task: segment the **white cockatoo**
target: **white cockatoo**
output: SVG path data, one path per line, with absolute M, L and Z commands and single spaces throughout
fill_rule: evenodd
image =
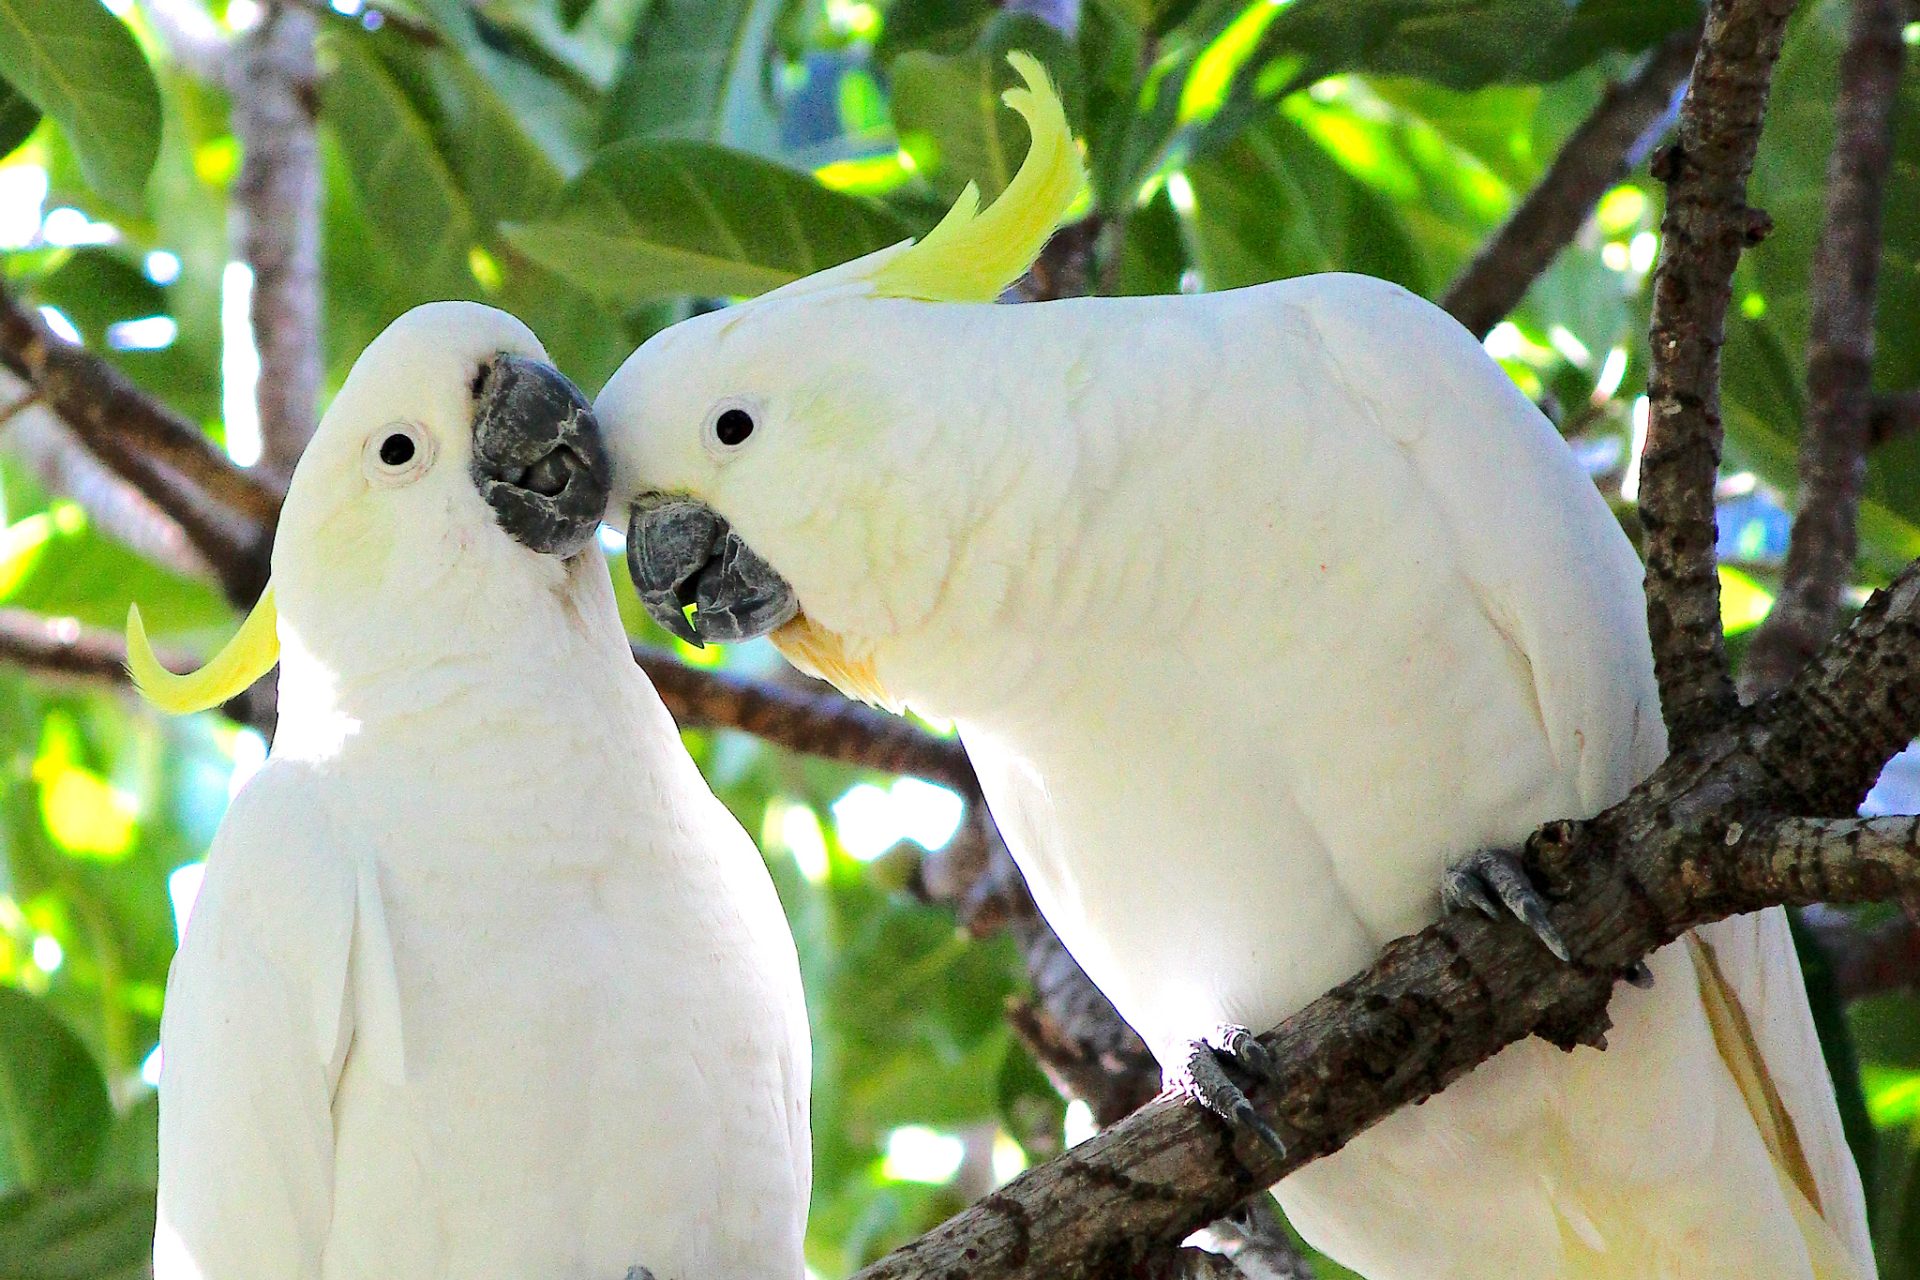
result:
M 1028 88 L 1007 95 L 1034 135 L 1027 160 L 1005 193 L 983 212 L 969 193 L 934 232 L 658 334 L 630 358 L 596 402 L 615 465 L 615 503 L 631 501 L 630 569 L 654 616 L 690 639 L 733 640 L 766 632 L 797 665 L 868 701 L 954 721 L 1037 902 L 1076 958 L 1168 1067 L 1231 1112 L 1220 1056 L 1367 965 L 1387 941 L 1433 922 L 1447 904 L 1504 905 L 1560 946 L 1511 850 L 1544 820 L 1590 815 L 1622 797 L 1665 753 L 1634 551 L 1556 433 L 1467 332 L 1430 304 L 1377 279 L 1332 274 L 1212 295 L 986 305 L 1030 263 L 1083 181 L 1063 114 L 1035 63 L 1015 56 Z M 1277 1188 L 1291 1219 L 1312 1244 L 1372 1280 L 1860 1280 L 1872 1272 L 1862 1202 L 1783 916 L 1777 910 L 1704 929 L 1649 958 L 1651 988 L 1618 991 L 1608 1052 L 1516 1044 L 1424 1106 L 1402 1110 Z
M 518 320 L 481 305 L 439 302 L 403 315 L 361 355 L 292 476 L 272 556 L 272 588 L 231 645 L 196 676 L 172 676 L 157 666 L 134 614 L 129 664 L 151 698 L 176 712 L 212 705 L 280 662 L 278 726 L 267 763 L 240 791 L 218 833 L 170 980 L 163 1021 L 156 1280 L 624 1280 L 798 1280 L 810 1181 L 809 1046 L 794 947 L 767 872 L 751 841 L 701 780 L 659 699 L 632 661 L 595 534 L 607 502 L 608 464 L 590 408 Z

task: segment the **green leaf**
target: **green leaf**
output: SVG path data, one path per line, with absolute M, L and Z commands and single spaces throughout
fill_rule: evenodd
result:
M 638 138 L 681 138 L 701 141 L 770 142 L 771 120 L 761 78 L 778 5 L 767 0 L 652 0 L 637 21 L 607 98 L 598 136 L 603 143 Z
M 155 1217 L 155 1194 L 147 1188 L 117 1186 L 58 1192 L 20 1193 L 0 1199 L 0 1274 L 12 1280 L 142 1280 L 149 1275 Z
M 162 118 L 159 94 L 147 62 L 128 29 L 96 0 L 0 0 L 0 76 L 66 132 L 88 183 L 106 199 L 132 210 L 142 206 L 144 188 L 158 152 Z
M 4 80 L 0 80 L 0 158 L 4 158 L 25 142 L 37 126 L 41 117 L 38 109 L 23 95 Z
M 23 518 L 0 530 L 0 603 L 55 616 L 71 617 L 89 625 L 118 629 L 125 624 L 129 604 L 139 602 L 155 635 L 179 635 L 185 631 L 226 632 L 232 625 L 232 611 L 212 585 L 172 573 L 96 532 L 80 507 L 63 501 L 45 512 Z
M 1281 56 L 1304 57 L 1319 76 L 1348 71 L 1414 76 L 1458 89 L 1496 83 L 1532 83 L 1556 80 L 1610 52 L 1637 52 L 1699 19 L 1693 0 L 1454 0 L 1297 0 L 1283 9 L 1268 28 L 1250 65 L 1260 65 Z
M 892 116 L 896 133 L 918 169 L 949 199 L 970 181 L 978 186 L 983 205 L 1001 192 L 1017 170 L 1030 142 L 1021 118 L 1000 99 L 1003 91 L 1019 82 L 1005 56 L 1010 49 L 1030 52 L 1041 60 L 1066 99 L 1071 119 L 1079 76 L 1073 49 L 1050 26 L 1031 17 L 1018 16 L 991 23 L 977 48 L 956 55 L 917 51 L 902 54 L 892 65 Z
M 429 126 L 393 74 L 356 40 L 333 41 L 339 63 L 326 92 L 323 117 L 337 138 L 370 224 L 388 259 L 404 264 L 423 290 L 460 296 L 474 288 L 468 260 L 476 239 L 472 208 L 438 150 Z
M 104 1077 L 78 1036 L 40 1000 L 12 987 L 0 987 L 0 1185 L 29 1189 L 82 1186 L 88 1181 L 113 1118 Z M 0 1274 L 19 1274 L 0 1265 Z
M 1195 201 L 1190 223 L 1195 258 L 1208 289 L 1220 290 L 1328 270 L 1363 272 L 1400 283 L 1417 292 L 1425 292 L 1425 270 L 1419 253 L 1391 201 L 1346 172 L 1302 127 L 1277 113 L 1241 131 L 1234 141 L 1193 162 L 1186 171 Z
M 505 228 L 506 239 L 520 252 L 601 300 L 626 304 L 675 295 L 751 296 L 902 239 L 910 232 L 889 213 L 870 201 L 827 189 L 810 178 L 749 155 L 706 144 L 683 142 L 628 142 L 604 151 L 560 199 L 557 213 L 540 222 Z
M 105 1186 L 150 1187 L 156 1184 L 158 1172 L 158 1094 L 150 1091 L 115 1118 L 101 1150 L 94 1183 Z

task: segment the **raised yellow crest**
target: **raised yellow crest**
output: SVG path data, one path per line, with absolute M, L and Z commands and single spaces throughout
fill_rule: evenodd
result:
M 970 183 L 938 225 L 918 242 L 885 258 L 871 278 L 875 295 L 947 302 L 991 302 L 1026 271 L 1086 185 L 1083 165 L 1059 98 L 1039 61 L 1024 52 L 1011 52 L 1007 58 L 1027 87 L 1006 90 L 1004 101 L 1026 121 L 1031 137 L 1030 148 L 1009 185 L 987 209 L 980 211 L 978 187 Z
M 137 605 L 131 606 L 127 627 L 127 667 L 140 693 L 160 709 L 171 714 L 186 714 L 216 707 L 241 692 L 273 667 L 278 659 L 277 615 L 270 586 L 262 595 L 232 639 L 214 657 L 194 673 L 176 674 L 160 664 L 152 648 Z

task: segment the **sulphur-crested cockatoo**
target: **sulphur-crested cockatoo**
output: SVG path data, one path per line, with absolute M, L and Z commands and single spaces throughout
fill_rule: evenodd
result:
M 1554 431 L 1461 327 L 1424 301 L 1379 280 L 1331 274 L 1207 296 L 985 305 L 1024 270 L 1082 185 L 1077 154 L 1058 105 L 1032 62 L 1015 59 L 1029 86 L 1008 95 L 1034 134 L 1028 158 L 1006 192 L 983 212 L 969 195 L 920 243 L 887 249 L 657 335 L 631 357 L 597 401 L 616 469 L 615 502 L 633 499 L 628 558 L 643 597 L 662 623 L 696 639 L 731 640 L 767 632 L 797 665 L 866 700 L 956 722 L 996 818 L 1044 913 L 1082 965 L 1169 1068 L 1187 1073 L 1216 1107 L 1231 1105 L 1214 1053 L 1192 1045 L 1276 1023 L 1442 912 L 1443 901 L 1505 903 L 1559 945 L 1508 850 L 1544 820 L 1594 814 L 1651 770 L 1665 751 L 1634 552 Z M 1373 1280 L 1858 1279 L 1871 1271 L 1861 1200 L 1782 915 L 1772 912 L 1706 929 L 1650 957 L 1651 989 L 1620 989 L 1606 1052 L 1516 1044 L 1425 1106 L 1401 1111 L 1278 1188 L 1291 1219 L 1314 1245 Z
M 701 780 L 661 703 L 631 659 L 595 534 L 607 502 L 608 464 L 590 408 L 519 321 L 482 305 L 441 302 L 406 313 L 360 356 L 294 473 L 272 553 L 272 588 L 231 645 L 196 676 L 171 676 L 154 662 L 135 614 L 130 635 L 134 674 L 155 702 L 179 712 L 215 704 L 280 661 L 278 725 L 268 762 L 239 792 L 217 836 L 170 980 L 163 1022 L 157 1280 L 619 1280 L 645 1267 L 659 1280 L 798 1280 L 809 1183 L 809 1050 L 794 945 L 755 847 Z

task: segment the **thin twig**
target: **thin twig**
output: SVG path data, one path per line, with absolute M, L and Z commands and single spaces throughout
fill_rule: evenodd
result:
M 1675 97 L 1693 63 L 1700 32 L 1698 27 L 1671 35 L 1647 55 L 1641 66 L 1627 81 L 1609 86 L 1592 112 L 1562 146 L 1556 158 L 1531 191 L 1447 289 L 1439 304 L 1477 336 L 1483 337 L 1520 302 L 1534 281 L 1573 239 L 1605 192 L 1628 176 L 1632 157 L 1670 125 Z
M 1780 593 L 1750 646 L 1741 675 L 1741 694 L 1751 701 L 1780 687 L 1832 634 L 1858 551 L 1858 509 L 1870 446 L 1875 306 L 1886 181 L 1892 159 L 1894 120 L 1903 55 L 1903 19 L 1898 0 L 1853 0 L 1848 40 L 1841 59 L 1825 218 L 1813 264 L 1808 356 L 1808 406 L 1799 455 L 1800 494 Z
M 239 259 L 252 268 L 251 327 L 260 359 L 255 398 L 262 445 L 260 465 L 284 485 L 315 426 L 322 374 L 319 265 L 321 184 L 316 124 L 320 80 L 313 47 L 318 20 L 304 9 L 273 2 L 260 22 L 238 40 L 230 87 L 233 127 L 244 157 L 230 207 Z
M 1721 722 L 1736 707 L 1719 617 L 1712 490 L 1720 458 L 1719 359 L 1732 273 L 1742 249 L 1756 242 L 1768 226 L 1765 215 L 1749 207 L 1744 196 L 1791 0 L 1717 0 L 1710 8 L 1675 140 L 1656 157 L 1654 173 L 1669 185 L 1661 231 L 1662 253 L 1653 281 L 1649 427 L 1642 462 L 1639 514 L 1646 533 L 1648 616 L 1663 709 L 1673 741 L 1683 743 Z

